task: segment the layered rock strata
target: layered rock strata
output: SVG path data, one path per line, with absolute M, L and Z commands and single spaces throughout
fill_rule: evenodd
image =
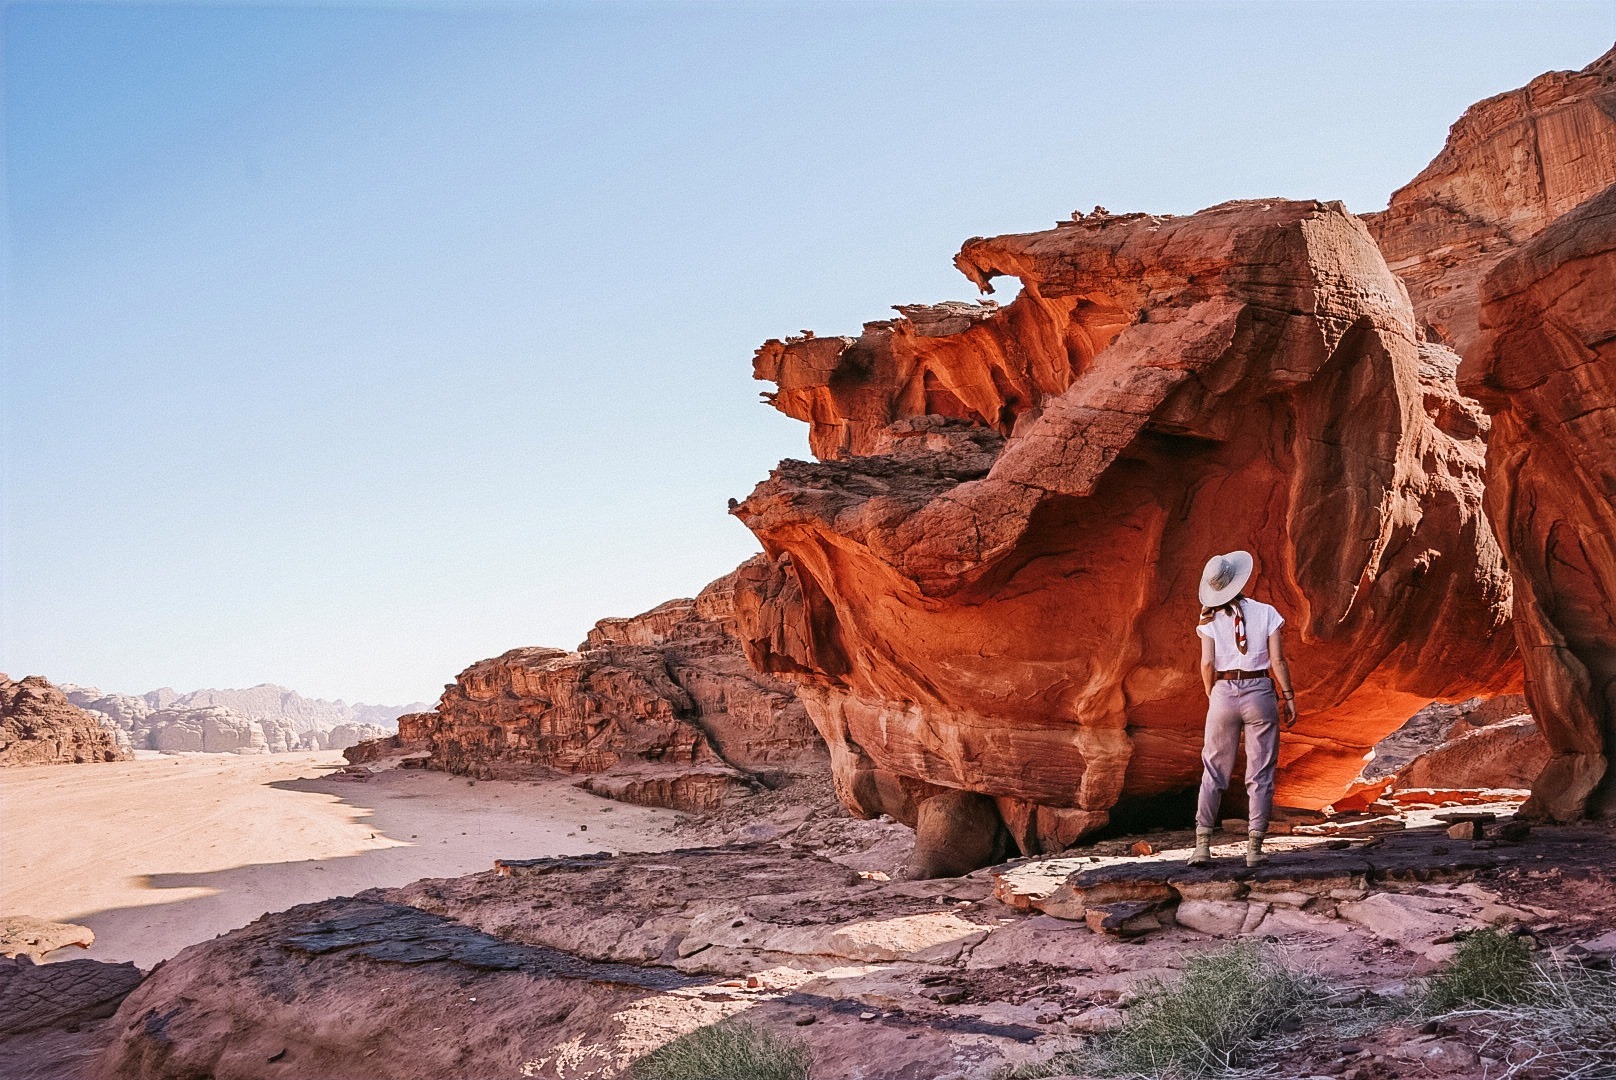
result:
M 90 713 L 71 704 L 61 690 L 40 676 L 28 676 L 16 681 L 0 673 L 0 766 L 98 762 L 125 760 L 129 755 L 121 749 L 112 730 Z
M 1387 210 L 1364 217 L 1390 266 L 1406 282 L 1416 312 L 1429 334 L 1465 354 L 1477 338 L 1481 281 L 1494 266 L 1561 216 L 1616 181 L 1616 52 L 1615 48 L 1581 71 L 1550 72 L 1521 88 L 1476 103 L 1454 124 L 1446 145 L 1426 169 L 1392 196 Z
M 433 767 L 479 777 L 506 778 L 556 771 L 586 775 L 583 785 L 599 794 L 639 804 L 706 810 L 794 771 L 824 767 L 825 748 L 789 685 L 750 668 L 733 633 L 735 573 L 710 584 L 696 598 L 669 601 L 640 616 L 600 620 L 577 650 L 518 648 L 465 669 L 446 690 L 435 712 L 401 718 L 397 750 L 426 747 Z M 353 759 L 374 756 L 369 748 L 360 748 Z
M 760 669 L 792 678 L 830 748 L 840 796 L 855 812 L 921 822 L 923 803 L 953 789 L 987 796 L 1022 851 L 1053 851 L 1106 824 L 1114 810 L 1181 796 L 1197 783 L 1204 702 L 1196 669 L 1197 574 L 1209 555 L 1240 547 L 1256 554 L 1255 595 L 1286 612 L 1302 721 L 1282 742 L 1278 798 L 1284 805 L 1323 807 L 1346 788 L 1370 747 L 1427 702 L 1517 690 L 1508 578 L 1479 503 L 1487 418 L 1456 391 L 1454 353 L 1419 339 L 1406 294 L 1360 221 L 1332 202 L 1233 202 L 1184 218 L 1096 213 L 1039 233 L 968 241 L 955 264 L 984 290 L 996 276 L 1019 278 L 1023 291 L 1010 305 L 911 307 L 851 338 L 798 337 L 760 348 L 754 375 L 777 383 L 774 406 L 809 423 L 818 463 L 786 461 L 734 511 L 759 537 L 769 558 L 743 574 L 737 604 L 748 654 Z M 916 871 L 966 838 L 947 833 L 919 839 Z
M 1463 386 L 1492 412 L 1492 437 L 1488 452 L 1486 505 L 1507 555 L 1515 587 L 1515 626 L 1526 668 L 1526 694 L 1553 754 L 1524 812 L 1556 819 L 1616 812 L 1616 777 L 1609 768 L 1616 744 L 1616 449 L 1616 186 L 1556 221 L 1533 242 L 1498 265 L 1485 281 L 1481 313 L 1482 335 L 1462 367 Z

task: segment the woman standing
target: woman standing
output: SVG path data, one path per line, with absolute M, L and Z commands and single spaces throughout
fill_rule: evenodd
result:
M 1280 722 L 1288 730 L 1297 719 L 1289 670 L 1282 651 L 1281 632 L 1285 620 L 1274 607 L 1249 598 L 1243 593 L 1253 574 L 1253 556 L 1242 550 L 1210 558 L 1200 579 L 1199 598 L 1203 609 L 1196 629 L 1201 643 L 1200 671 L 1208 702 L 1202 758 L 1203 770 L 1196 816 L 1196 845 L 1188 864 L 1201 867 L 1212 862 L 1211 841 L 1221 800 L 1235 762 L 1243 727 L 1246 751 L 1245 782 L 1249 799 L 1247 866 L 1257 866 L 1266 859 L 1262 847 L 1272 806 Z

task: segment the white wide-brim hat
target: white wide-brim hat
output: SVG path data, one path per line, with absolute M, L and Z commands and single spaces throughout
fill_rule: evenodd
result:
M 1252 576 L 1254 565 L 1253 555 L 1245 551 L 1236 551 L 1215 556 L 1208 561 L 1202 573 L 1199 586 L 1199 598 L 1203 607 L 1218 607 L 1227 603 L 1240 593 Z

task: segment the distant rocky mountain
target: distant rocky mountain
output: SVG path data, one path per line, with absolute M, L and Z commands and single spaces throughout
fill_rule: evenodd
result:
M 117 761 L 128 757 L 113 734 L 95 715 L 71 704 L 60 689 L 39 676 L 28 676 L 18 681 L 0 673 L 0 766 Z
M 245 689 L 200 689 L 183 694 L 165 687 L 139 695 L 104 692 L 98 688 L 61 684 L 69 702 L 103 719 L 125 749 L 150 749 L 169 753 L 190 752 L 271 753 L 324 749 L 342 749 L 368 739 L 384 737 L 396 731 L 397 716 L 430 708 L 426 703 L 390 706 L 306 698 L 287 688 L 267 683 Z

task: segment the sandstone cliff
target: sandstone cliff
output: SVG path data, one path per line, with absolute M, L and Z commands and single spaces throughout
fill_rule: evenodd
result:
M 1515 625 L 1526 667 L 1526 694 L 1555 755 L 1536 786 L 1526 812 L 1559 819 L 1616 812 L 1616 778 L 1608 766 L 1616 752 L 1616 425 L 1616 187 L 1612 187 L 1558 220 L 1527 246 L 1501 263 L 1485 280 L 1481 314 L 1482 336 L 1462 366 L 1464 386 L 1494 414 L 1488 457 L 1486 505 L 1507 554 L 1515 585 Z
M 635 803 L 706 810 L 794 771 L 823 767 L 825 749 L 789 685 L 751 669 L 733 633 L 736 573 L 710 584 L 696 598 L 669 601 L 640 616 L 600 620 L 576 651 L 523 647 L 466 668 L 446 690 L 435 712 L 401 717 L 399 737 L 384 749 L 428 749 L 431 766 L 478 777 L 513 777 L 556 770 L 588 776 L 583 785 L 596 793 Z M 353 761 L 369 760 L 378 751 L 366 745 L 349 754 Z
M 1225 204 L 1186 218 L 1095 214 L 1040 233 L 968 241 L 955 263 L 983 289 L 1001 275 L 1019 278 L 1023 293 L 1010 305 L 911 307 L 851 338 L 799 337 L 760 348 L 754 374 L 778 385 L 774 406 L 808 423 L 819 464 L 786 461 L 734 511 L 760 537 L 771 560 L 742 575 L 742 638 L 757 667 L 792 678 L 830 747 L 840 795 L 856 812 L 920 823 L 922 852 L 963 845 L 962 821 L 978 832 L 1002 818 L 1023 851 L 1050 851 L 1153 799 L 1179 796 L 1196 784 L 1203 700 L 1195 668 L 1195 581 L 1207 556 L 1240 546 L 1257 555 L 1256 595 L 1286 611 L 1303 720 L 1282 747 L 1279 802 L 1323 807 L 1346 787 L 1370 747 L 1427 702 L 1517 689 L 1507 574 L 1479 505 L 1486 418 L 1456 391 L 1453 352 L 1418 340 L 1407 297 L 1362 224 L 1335 203 L 1267 201 Z M 958 804 L 928 819 L 926 801 L 959 790 L 994 799 L 987 813 Z
M 76 763 L 125 760 L 129 755 L 120 749 L 114 734 L 93 715 L 73 705 L 60 690 L 42 677 L 30 676 L 15 681 L 0 673 L 0 766 Z
M 1421 174 L 1393 195 L 1387 210 L 1364 217 L 1391 267 L 1407 283 L 1416 313 L 1432 335 L 1464 354 L 1477 337 L 1481 281 L 1491 268 L 1562 215 L 1616 181 L 1616 52 L 1615 48 L 1579 72 L 1560 71 L 1544 74 L 1522 88 L 1490 98 L 1471 107 L 1454 125 L 1444 149 Z

